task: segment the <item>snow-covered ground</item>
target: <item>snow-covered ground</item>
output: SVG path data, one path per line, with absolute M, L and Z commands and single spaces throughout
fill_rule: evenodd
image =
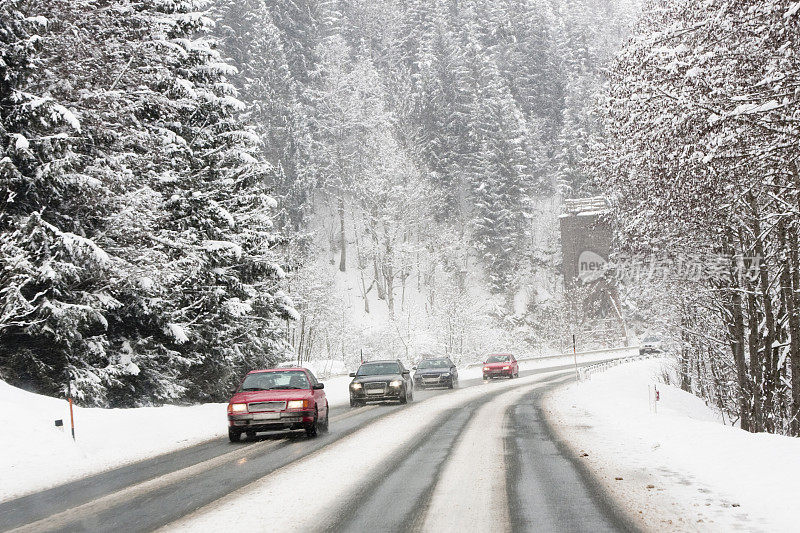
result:
M 622 365 L 594 375 L 591 380 L 563 387 L 551 394 L 546 403 L 548 415 L 562 438 L 596 475 L 599 481 L 646 531 L 797 531 L 797 519 L 793 504 L 800 499 L 800 439 L 764 434 L 751 434 L 723 423 L 717 412 L 695 396 L 659 382 L 660 399 L 656 413 L 651 412 L 647 386 L 657 383 L 667 362 L 657 359 Z
M 129 409 L 74 408 L 76 442 L 71 439 L 68 403 L 63 400 L 30 393 L 0 381 L 0 457 L 0 502 L 5 499 L 105 470 L 109 468 L 181 448 L 212 438 L 226 435 L 226 404 L 209 404 L 186 407 L 175 406 Z M 64 420 L 64 431 L 53 426 L 56 419 Z

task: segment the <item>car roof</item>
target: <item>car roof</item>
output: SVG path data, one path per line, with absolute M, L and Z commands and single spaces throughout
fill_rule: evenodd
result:
M 307 371 L 307 369 L 300 367 L 283 367 L 281 368 L 261 369 L 253 370 L 249 371 L 248 374 L 261 373 L 273 372 L 294 371 Z
M 487 356 L 512 356 L 512 354 L 510 353 L 489 353 L 491 354 L 487 354 Z
M 367 361 L 363 361 L 362 364 L 381 363 L 397 363 L 401 362 L 397 359 L 393 359 L 395 360 L 379 360 Z
M 420 360 L 420 361 L 437 360 L 449 360 L 449 356 L 432 356 L 430 357 L 425 357 Z

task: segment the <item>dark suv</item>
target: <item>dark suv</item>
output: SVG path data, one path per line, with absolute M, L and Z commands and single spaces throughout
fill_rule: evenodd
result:
M 413 369 L 416 370 L 414 377 L 414 384 L 416 388 L 421 389 L 431 387 L 446 387 L 452 389 L 457 384 L 458 378 L 458 373 L 456 367 L 450 359 L 446 358 L 429 358 L 421 360 Z
M 369 401 L 399 400 L 401 404 L 413 399 L 413 384 L 409 372 L 399 360 L 382 360 L 362 363 L 357 372 L 349 374 L 353 379 L 349 385 L 351 407 L 364 405 Z

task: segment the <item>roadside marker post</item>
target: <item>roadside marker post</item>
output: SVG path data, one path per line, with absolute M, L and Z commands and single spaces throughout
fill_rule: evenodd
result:
M 657 403 L 660 399 L 660 394 L 657 388 L 657 385 L 653 384 L 648 386 L 648 401 L 651 413 L 657 414 Z
M 656 385 L 653 386 L 654 390 L 654 410 L 656 415 L 657 413 L 657 406 L 658 402 L 660 399 L 660 394 L 658 390 Z
M 576 335 L 574 334 L 572 335 L 573 345 L 573 350 L 576 378 L 580 382 L 580 378 L 578 370 L 577 362 L 576 341 Z
M 70 412 L 71 432 L 73 440 L 75 440 L 75 428 L 73 412 L 73 402 L 71 396 L 68 399 Z

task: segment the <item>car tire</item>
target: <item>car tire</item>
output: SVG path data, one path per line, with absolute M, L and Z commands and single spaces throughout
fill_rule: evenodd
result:
M 329 410 L 329 406 L 326 406 L 326 414 L 325 423 L 321 427 L 322 432 L 327 433 L 329 430 L 330 415 Z
M 230 428 L 229 427 L 228 433 L 230 442 L 235 443 L 240 442 L 241 438 L 241 432 L 237 430 Z
M 246 435 L 248 440 L 255 440 L 256 438 L 256 431 L 246 431 Z
M 399 399 L 401 405 L 402 404 L 406 404 L 408 401 L 408 394 L 406 390 L 405 389 Z
M 305 431 L 308 438 L 313 438 L 317 436 L 319 428 L 318 420 L 318 416 L 316 412 L 314 418 L 310 425 L 306 427 Z
M 362 400 L 359 400 L 351 398 L 350 401 L 350 406 L 354 408 L 357 407 L 361 407 L 366 405 L 366 402 Z
M 452 378 L 449 383 L 449 384 L 448 388 L 451 389 L 455 388 L 454 387 L 454 381 Z

